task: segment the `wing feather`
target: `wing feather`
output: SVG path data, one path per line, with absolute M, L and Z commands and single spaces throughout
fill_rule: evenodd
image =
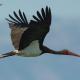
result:
M 19 8 L 19 16 L 20 16 L 22 21 L 25 23 L 26 23 L 26 22 Z
M 37 21 L 39 22 L 40 21 L 37 17 L 33 15 L 33 18 Z
M 14 18 L 9 14 L 9 17 L 14 21 L 18 23 L 21 23 L 19 21 Z
M 6 19 L 9 23 L 15 23 L 13 24 L 18 26 L 16 27 L 28 27 L 29 24 L 26 17 L 24 11 L 22 16 L 22 13 L 19 8 L 19 15 L 14 11 L 13 11 L 15 18 L 13 18 L 9 13 L 9 16 L 11 19 L 12 20 Z
M 37 11 L 37 15 L 41 21 L 43 21 L 43 17 L 41 15 L 39 11 Z
M 42 7 L 41 11 L 43 19 L 44 17 L 45 19 L 46 15 L 44 9 Z
M 23 11 L 23 16 L 26 24 L 28 24 L 28 22 L 24 12 Z
M 26 30 L 30 27 L 29 26 L 26 16 L 24 15 L 26 14 L 22 15 L 23 14 L 19 9 L 19 17 L 18 14 L 14 11 L 13 13 L 15 17 L 14 19 L 9 13 L 9 18 L 10 16 L 11 20 L 7 18 L 6 19 L 9 23 L 9 24 L 11 31 L 11 37 L 12 43 L 15 49 L 19 49 L 19 45 L 21 37 L 25 30 Z
M 19 22 L 22 23 L 23 23 L 23 22 L 16 13 L 14 10 L 14 13 L 13 11 L 14 15 Z
M 11 30 L 11 37 L 12 43 L 14 46 L 14 48 L 18 50 L 19 49 L 19 45 L 21 37 L 25 30 L 27 30 L 26 26 L 25 28 L 13 27 Z
M 7 21 L 14 24 L 17 24 L 15 21 L 9 20 L 7 17 L 6 19 Z
M 40 45 L 42 45 L 45 37 L 48 32 L 49 32 L 51 21 L 51 11 L 49 7 L 46 7 L 44 10 L 42 7 L 41 12 L 37 11 L 37 16 L 35 16 L 33 15 L 34 20 L 31 20 L 29 26 L 30 24 L 30 28 L 27 30 L 25 30 L 20 40 L 19 49 L 20 50 L 21 50 L 27 47 L 31 42 L 35 40 L 39 40 Z

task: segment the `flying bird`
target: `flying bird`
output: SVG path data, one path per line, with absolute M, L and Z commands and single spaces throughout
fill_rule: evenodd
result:
M 14 16 L 13 18 L 9 13 L 9 18 L 11 19 L 6 18 L 7 22 L 8 21 L 10 29 L 11 29 L 11 37 L 12 43 L 15 49 L 16 50 L 3 54 L 1 54 L 0 57 L 1 58 L 7 57 L 15 55 L 27 57 L 34 57 L 39 56 L 45 53 L 53 54 L 62 55 L 69 55 L 73 56 L 80 57 L 80 55 L 74 53 L 70 51 L 65 49 L 66 50 L 57 51 L 50 49 L 46 46 L 44 45 L 43 44 L 45 38 L 50 29 L 51 22 L 52 16 L 50 7 L 46 6 L 45 10 L 44 8 L 41 8 L 41 11 L 37 11 L 36 13 L 37 13 L 36 17 L 35 15 L 31 16 L 33 17 L 32 21 L 31 19 L 29 23 L 27 19 L 27 18 L 24 12 L 21 12 L 21 10 L 19 10 L 18 15 L 15 11 L 13 12 Z

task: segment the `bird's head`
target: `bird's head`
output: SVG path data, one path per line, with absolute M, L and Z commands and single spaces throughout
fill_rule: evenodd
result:
M 80 55 L 72 52 L 73 51 L 70 51 L 65 49 L 57 52 L 61 53 L 63 55 L 69 55 L 73 56 L 80 57 Z

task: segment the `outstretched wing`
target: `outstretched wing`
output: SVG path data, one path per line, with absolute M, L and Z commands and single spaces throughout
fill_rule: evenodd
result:
M 31 42 L 35 40 L 39 40 L 40 45 L 42 45 L 45 37 L 46 35 L 49 31 L 50 26 L 51 22 L 51 11 L 49 7 L 45 7 L 47 8 L 45 9 L 42 8 L 41 10 L 41 14 L 38 10 L 37 13 L 37 17 L 33 15 L 34 20 L 31 20 L 29 26 L 30 24 L 30 28 L 27 30 L 25 30 L 21 38 L 19 46 L 19 50 L 26 48 Z
M 20 40 L 23 33 L 23 32 L 29 28 L 29 25 L 26 17 L 24 12 L 23 13 L 19 10 L 19 15 L 17 15 L 15 11 L 13 12 L 15 17 L 16 17 L 14 18 L 9 14 L 10 19 L 8 19 L 6 18 L 6 19 L 9 22 L 9 25 L 11 30 L 11 39 L 12 39 L 12 42 L 14 46 L 16 49 L 19 49 L 19 43 L 20 43 Z M 11 19 L 11 20 L 10 19 Z

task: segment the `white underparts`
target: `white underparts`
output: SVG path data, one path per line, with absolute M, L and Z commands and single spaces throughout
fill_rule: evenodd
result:
M 16 53 L 16 54 L 20 52 L 17 50 L 12 51 Z
M 34 40 L 36 41 L 32 41 L 32 43 L 26 48 L 20 51 L 15 51 L 19 53 L 18 55 L 26 57 L 30 57 L 39 56 L 42 52 L 39 47 L 39 43 L 38 40 Z

